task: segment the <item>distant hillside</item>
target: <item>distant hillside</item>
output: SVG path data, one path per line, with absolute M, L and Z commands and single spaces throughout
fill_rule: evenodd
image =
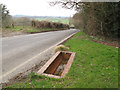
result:
M 35 20 L 42 21 L 46 21 L 57 22 L 67 24 L 69 24 L 69 17 L 65 17 L 57 16 L 34 16 L 20 15 L 14 15 L 13 18 L 27 17 L 32 19 Z
M 13 15 L 13 17 L 24 17 L 37 18 L 69 18 L 69 17 L 57 16 L 33 16 L 21 15 Z

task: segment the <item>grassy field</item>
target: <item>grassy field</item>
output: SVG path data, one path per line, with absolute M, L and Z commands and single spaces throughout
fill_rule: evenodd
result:
M 4 33 L 5 30 L 9 32 L 9 31 L 14 32 L 18 31 L 31 32 L 40 32 L 45 31 L 56 30 L 58 29 L 49 28 L 45 28 L 41 29 L 43 28 L 40 29 L 29 26 L 16 26 L 13 28 L 4 28 L 3 31 Z
M 46 21 L 59 22 L 65 24 L 69 24 L 69 19 L 65 18 L 34 18 L 37 20 L 42 21 Z
M 75 52 L 76 52 L 76 56 L 72 65 L 68 73 L 65 78 L 60 79 L 56 79 L 47 77 L 41 75 L 39 76 L 34 73 L 31 73 L 25 81 L 23 83 L 22 81 L 9 86 L 6 88 L 118 88 L 118 48 L 113 47 L 104 45 L 102 44 L 96 43 L 90 40 L 84 33 L 80 32 L 77 33 L 77 34 L 65 43 L 65 45 L 70 47 L 70 51 Z
M 33 27 L 27 26 L 16 26 L 8 28 L 3 28 L 2 31 L 5 32 L 5 31 L 8 32 L 14 32 L 23 30 L 34 29 Z
M 18 33 L 19 31 L 20 34 L 24 34 L 29 33 L 27 34 L 32 33 L 37 33 L 44 32 L 48 31 L 46 32 L 50 31 L 63 30 L 65 30 L 65 27 L 64 29 L 62 28 L 56 29 L 58 28 L 42 28 L 40 29 L 29 26 L 14 26 L 16 27 L 7 28 L 3 28 L 2 31 L 2 36 L 4 37 L 13 35 L 12 36 L 19 34 Z

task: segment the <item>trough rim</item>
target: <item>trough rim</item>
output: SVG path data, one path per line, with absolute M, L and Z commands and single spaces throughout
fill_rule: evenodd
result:
M 42 75 L 55 78 L 61 78 L 65 77 L 65 76 L 68 72 L 70 68 L 75 57 L 76 52 L 75 54 L 75 52 L 65 51 L 59 51 L 55 53 L 52 57 L 53 58 L 50 58 L 47 62 L 37 73 L 38 75 Z M 71 53 L 71 55 L 62 73 L 61 76 L 60 76 L 49 74 L 44 73 L 44 72 L 55 59 L 56 57 L 57 59 L 57 56 L 62 52 L 67 53 Z

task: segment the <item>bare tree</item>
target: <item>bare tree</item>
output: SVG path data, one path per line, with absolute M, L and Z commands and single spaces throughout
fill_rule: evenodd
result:
M 0 11 L 2 18 L 1 16 L 2 27 L 7 27 L 5 28 L 11 27 L 12 23 L 12 17 L 13 16 L 9 15 L 9 10 L 7 10 L 6 6 L 2 4 L 0 4 Z
M 64 8 L 71 9 L 80 10 L 82 8 L 80 7 L 82 4 L 83 3 L 79 1 L 81 0 L 59 0 L 51 2 L 50 1 L 50 5 L 53 6 L 59 4 Z

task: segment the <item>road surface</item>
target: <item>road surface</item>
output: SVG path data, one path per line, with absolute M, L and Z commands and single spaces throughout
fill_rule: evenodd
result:
M 24 69 L 23 65 L 27 66 L 25 67 L 26 69 L 28 65 L 29 67 L 29 62 L 35 62 L 35 61 L 31 59 L 48 48 L 56 44 L 65 38 L 74 33 L 78 31 L 78 30 L 73 29 L 75 30 L 70 30 L 58 31 L 48 32 L 36 34 L 24 35 L 17 36 L 4 38 L 2 40 L 2 66 L 3 64 L 2 69 L 3 81 L 6 80 L 14 75 L 15 75 L 20 72 Z M 22 68 L 22 70 L 21 70 L 18 68 Z M 15 72 L 17 73 L 14 73 Z

